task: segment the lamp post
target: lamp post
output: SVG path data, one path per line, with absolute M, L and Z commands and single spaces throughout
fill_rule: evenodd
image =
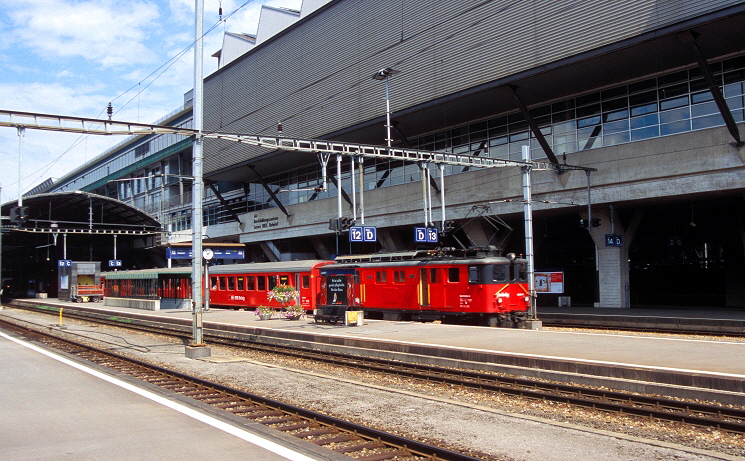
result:
M 385 81 L 386 112 L 386 135 L 387 147 L 390 148 L 392 140 L 391 137 L 390 103 L 389 88 L 389 77 L 396 74 L 400 72 L 389 67 L 381 69 L 372 76 L 373 80 Z

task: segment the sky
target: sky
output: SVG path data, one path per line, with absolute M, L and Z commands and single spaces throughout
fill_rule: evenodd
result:
M 0 109 L 90 118 L 107 118 L 106 107 L 111 101 L 114 120 L 152 123 L 183 105 L 183 95 L 193 87 L 194 0 L 14 0 L 0 2 L 0 97 Z M 26 129 L 22 138 L 14 128 L 0 127 L 0 204 L 16 200 L 20 188 L 24 193 L 49 178 L 59 178 L 122 141 L 125 137 L 82 135 Z M 262 4 L 299 10 L 303 0 L 204 0 L 204 32 L 216 27 L 204 37 L 204 76 L 217 70 L 217 59 L 210 56 L 220 49 L 224 31 L 255 34 Z M 223 11 L 223 22 L 219 16 L 219 6 Z

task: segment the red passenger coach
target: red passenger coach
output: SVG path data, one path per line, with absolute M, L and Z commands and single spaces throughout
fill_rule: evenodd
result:
M 299 294 L 299 304 L 305 311 L 311 311 L 316 308 L 317 296 L 319 289 L 319 268 L 334 262 L 323 260 L 305 260 L 301 261 L 235 264 L 210 267 L 210 305 L 216 307 L 239 308 L 252 308 L 260 305 L 279 308 L 280 304 L 276 300 L 268 300 L 268 294 L 276 285 L 287 285 L 295 287 Z
M 366 317 L 399 320 L 466 322 L 492 326 L 516 326 L 526 319 L 530 303 L 527 279 L 527 260 L 516 258 L 513 253 L 507 257 L 495 256 L 492 248 L 480 248 L 464 250 L 434 250 L 368 255 L 355 255 L 336 257 L 337 264 L 321 267 L 321 289 L 317 320 L 338 320 L 346 310 L 364 310 Z

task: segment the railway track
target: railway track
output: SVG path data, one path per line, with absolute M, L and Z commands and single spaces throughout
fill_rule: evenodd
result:
M 660 420 L 672 421 L 704 427 L 712 427 L 734 433 L 745 433 L 745 410 L 723 406 L 621 392 L 504 376 L 480 372 L 406 363 L 395 361 L 327 351 L 320 352 L 300 347 L 271 345 L 243 340 L 231 339 L 210 334 L 207 329 L 204 336 L 210 342 L 272 353 L 340 366 L 367 370 L 377 373 L 392 374 L 418 380 L 444 383 L 455 386 L 548 401 L 559 402 L 582 407 Z M 184 338 L 190 337 L 188 332 L 176 331 L 170 327 L 147 326 L 139 325 L 135 328 L 153 333 L 174 335 Z M 115 320 L 104 322 L 123 327 L 129 327 Z
M 343 420 L 191 376 L 88 345 L 50 335 L 0 319 L 0 327 L 52 348 L 149 383 L 231 413 L 325 448 L 337 454 L 342 454 L 352 459 L 367 461 L 382 461 L 392 459 L 412 461 L 424 460 L 437 461 L 476 461 L 480 459 Z

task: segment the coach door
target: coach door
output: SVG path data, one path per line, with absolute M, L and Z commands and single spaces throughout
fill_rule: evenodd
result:
M 420 285 L 419 294 L 419 303 L 421 307 L 429 306 L 430 302 L 430 298 L 428 278 L 428 268 L 420 268 L 420 272 L 419 276 L 420 280 L 419 285 Z

